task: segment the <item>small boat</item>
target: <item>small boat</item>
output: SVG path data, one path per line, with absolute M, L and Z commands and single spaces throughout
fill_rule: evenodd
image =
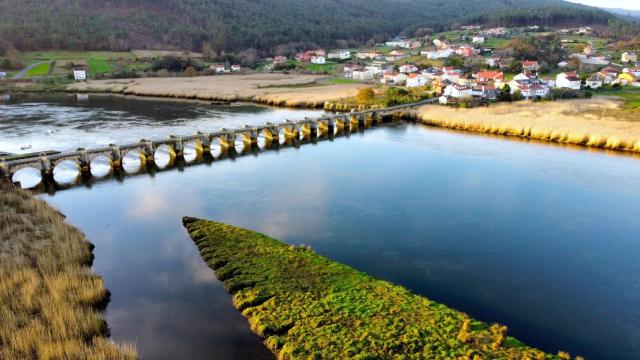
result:
M 32 148 L 32 145 L 26 145 L 24 146 L 23 146 L 19 149 L 24 150 L 28 150 Z

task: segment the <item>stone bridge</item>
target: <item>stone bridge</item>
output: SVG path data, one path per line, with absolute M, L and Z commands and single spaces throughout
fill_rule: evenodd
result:
M 63 162 L 76 163 L 81 175 L 91 175 L 92 163 L 99 158 L 107 162 L 112 169 L 122 169 L 125 156 L 139 160 L 142 166 L 157 165 L 154 160 L 160 148 L 169 158 L 169 166 L 179 159 L 190 163 L 200 157 L 211 155 L 215 157 L 222 154 L 241 153 L 253 148 L 270 148 L 274 145 L 294 144 L 304 141 L 326 138 L 368 128 L 392 119 L 399 119 L 418 107 L 438 100 L 430 99 L 420 102 L 379 109 L 328 115 L 318 118 L 306 118 L 301 120 L 250 126 L 232 129 L 222 129 L 211 132 L 199 132 L 195 135 L 183 136 L 171 136 L 165 139 L 151 140 L 143 139 L 136 143 L 124 144 L 112 144 L 105 147 L 90 149 L 79 148 L 75 151 L 65 152 L 56 152 L 50 151 L 37 154 L 0 158 L 0 177 L 12 179 L 14 174 L 25 167 L 39 170 L 44 181 L 53 180 L 54 168 Z M 189 160 L 185 156 L 185 148 L 189 149 Z

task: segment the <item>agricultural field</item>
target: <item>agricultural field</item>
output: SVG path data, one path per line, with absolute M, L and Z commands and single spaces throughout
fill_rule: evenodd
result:
M 44 76 L 49 74 L 51 69 L 51 62 L 45 62 L 40 64 L 39 64 L 30 69 L 27 73 L 27 76 Z
M 616 96 L 624 101 L 624 108 L 628 111 L 635 114 L 640 114 L 640 88 L 625 86 L 626 87 L 612 88 L 598 91 L 595 93 L 599 95 Z M 640 121 L 640 117 L 637 117 L 637 120 Z

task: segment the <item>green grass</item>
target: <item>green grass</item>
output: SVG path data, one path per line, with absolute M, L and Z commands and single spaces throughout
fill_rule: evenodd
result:
M 50 71 L 51 67 L 51 62 L 46 62 L 37 65 L 29 70 L 27 73 L 28 76 L 39 76 L 48 75 Z
M 335 69 L 335 65 L 330 63 L 324 64 L 312 64 L 310 63 L 305 65 L 305 69 L 315 72 L 331 72 Z
M 316 254 L 310 248 L 291 246 L 262 234 L 220 223 L 184 217 L 184 223 L 204 259 L 233 296 L 233 304 L 248 319 L 251 329 L 264 338 L 266 346 L 281 359 L 431 359 L 558 359 L 559 357 L 531 348 L 506 335 L 507 327 L 496 324 L 491 326 L 445 306 L 414 294 L 402 287 L 376 279 L 354 269 Z
M 616 88 L 610 88 L 599 90 L 594 92 L 594 94 L 599 95 L 615 96 L 621 98 L 624 102 L 625 109 L 632 113 L 640 113 L 640 88 L 628 86 Z
M 499 48 L 505 44 L 509 41 L 509 39 L 501 38 L 487 38 L 484 43 L 485 44 L 478 45 L 484 47 Z
M 112 71 L 112 67 L 110 63 L 106 60 L 104 59 L 91 59 L 87 61 L 89 73 L 94 74 L 98 74 L 111 72 Z
M 47 60 L 73 60 L 77 59 L 98 60 L 116 60 L 120 59 L 131 60 L 135 59 L 135 55 L 130 52 L 93 51 L 32 51 L 28 52 L 21 53 L 22 59 L 26 61 Z
M 327 82 L 331 84 L 350 84 L 359 83 L 361 82 L 352 79 L 342 78 L 332 78 L 334 79 L 329 79 Z

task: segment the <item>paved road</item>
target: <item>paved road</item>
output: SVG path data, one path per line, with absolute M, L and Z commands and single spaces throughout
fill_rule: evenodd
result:
M 44 61 L 35 63 L 29 65 L 23 69 L 13 77 L 16 79 L 19 79 L 24 77 L 27 73 L 29 71 L 33 68 L 41 64 L 51 62 L 49 61 Z

